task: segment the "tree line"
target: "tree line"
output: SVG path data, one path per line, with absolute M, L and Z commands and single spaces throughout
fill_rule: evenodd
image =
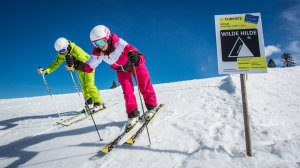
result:
M 285 54 L 281 55 L 281 59 L 279 60 L 283 63 L 282 67 L 292 67 L 296 65 L 294 60 L 291 54 L 287 53 L 283 53 Z M 266 65 L 270 68 L 272 68 L 276 67 L 276 65 L 273 59 L 271 59 L 268 61 L 268 65 Z

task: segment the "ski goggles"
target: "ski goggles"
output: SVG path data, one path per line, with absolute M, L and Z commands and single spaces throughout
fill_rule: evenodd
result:
M 60 54 L 64 54 L 67 50 L 65 49 L 63 49 L 59 51 Z
M 92 42 L 95 47 L 99 47 L 98 46 L 102 47 L 106 44 L 106 40 L 104 39 L 99 39 L 101 40 L 94 41 Z
M 103 39 L 100 40 L 93 43 L 95 43 L 95 44 L 103 47 L 106 43 L 107 42 Z

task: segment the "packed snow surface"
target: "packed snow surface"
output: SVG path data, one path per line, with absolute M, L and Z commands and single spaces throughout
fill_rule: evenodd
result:
M 52 101 L 49 95 L 38 97 L 11 99 L 0 99 L 0 167 L 6 167 L 55 168 L 59 167 L 116 168 L 155 167 L 160 168 L 185 167 L 192 168 L 196 167 L 215 168 L 219 167 L 226 168 L 258 167 L 269 168 L 300 167 L 300 67 L 284 68 L 268 69 L 268 73 L 262 74 L 249 74 L 249 78 L 246 83 L 247 89 L 252 147 L 253 157 L 247 157 L 246 152 L 240 81 L 240 76 L 236 75 L 153 85 L 159 102 L 166 104 L 149 126 L 151 146 L 145 130 L 133 145 L 121 144 L 109 154 L 105 155 L 97 152 L 121 133 L 127 120 L 121 87 L 111 90 L 100 90 L 102 99 L 108 106 L 115 103 L 117 104 L 94 116 L 100 135 L 104 140 L 100 141 L 91 120 L 86 120 L 67 127 L 61 127 L 54 124 L 59 120 L 57 113 L 61 113 L 63 119 L 79 113 L 84 106 L 74 87 L 74 94 L 54 95 Z M 138 96 L 137 87 L 135 93 L 141 111 L 140 101 Z M 48 84 L 51 89 L 51 83 Z

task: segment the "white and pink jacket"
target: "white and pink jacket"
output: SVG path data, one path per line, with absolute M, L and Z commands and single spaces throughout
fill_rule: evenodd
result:
M 111 65 L 111 69 L 115 70 L 116 69 L 120 67 L 122 68 L 122 66 L 126 64 L 128 60 L 127 55 L 129 51 L 133 51 L 133 52 L 137 51 L 137 49 L 129 44 L 125 41 L 123 39 L 119 38 L 115 34 L 111 33 L 112 43 L 115 49 L 113 52 L 109 53 L 105 52 L 103 56 L 100 55 L 100 52 L 97 52 L 97 48 L 94 48 L 89 60 L 86 62 L 85 63 L 85 72 L 89 73 L 91 72 L 103 61 Z M 145 60 L 144 56 L 140 55 L 141 59 L 141 63 L 143 63 L 146 61 Z
M 128 61 L 127 55 L 129 51 L 138 52 L 136 48 L 130 45 L 122 39 L 117 37 L 116 35 L 111 33 L 112 43 L 115 49 L 110 52 L 106 52 L 101 57 L 100 52 L 97 52 L 97 48 L 94 48 L 93 52 L 90 57 L 90 59 L 86 62 L 82 68 L 86 73 L 90 73 L 103 61 L 111 65 L 111 69 L 117 70 L 117 74 L 118 80 L 122 88 L 124 96 L 126 108 L 126 112 L 128 115 L 132 114 L 137 111 L 137 104 L 136 99 L 134 93 L 134 88 L 132 80 L 132 76 L 135 76 L 132 70 L 128 71 L 124 70 Z M 136 73 L 139 83 L 140 90 L 143 96 L 147 109 L 150 110 L 154 107 L 157 106 L 157 102 L 156 95 L 151 82 L 149 73 L 144 63 L 145 61 L 145 57 L 139 54 L 140 60 L 139 65 L 135 67 L 136 69 Z

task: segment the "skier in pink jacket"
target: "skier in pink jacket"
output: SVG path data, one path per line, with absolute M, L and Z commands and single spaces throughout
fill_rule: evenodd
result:
M 75 58 L 70 58 L 66 61 L 74 64 L 75 69 L 88 73 L 92 72 L 99 64 L 103 61 L 111 65 L 111 69 L 116 70 L 117 74 L 118 80 L 122 88 L 126 104 L 126 112 L 128 116 L 128 120 L 127 127 L 129 128 L 135 125 L 139 118 L 139 112 L 137 108 L 137 104 L 136 99 L 134 93 L 134 88 L 131 74 L 135 77 L 133 69 L 133 65 L 135 65 L 137 77 L 138 79 L 140 90 L 143 96 L 146 105 L 147 111 L 145 114 L 146 119 L 149 119 L 154 115 L 157 104 L 157 101 L 155 92 L 151 83 L 149 73 L 145 65 L 145 58 L 142 53 L 122 39 L 117 37 L 118 36 L 110 32 L 110 30 L 106 27 L 102 25 L 98 25 L 93 28 L 90 33 L 90 38 L 92 43 L 95 47 L 88 61 L 84 63 L 73 59 Z

